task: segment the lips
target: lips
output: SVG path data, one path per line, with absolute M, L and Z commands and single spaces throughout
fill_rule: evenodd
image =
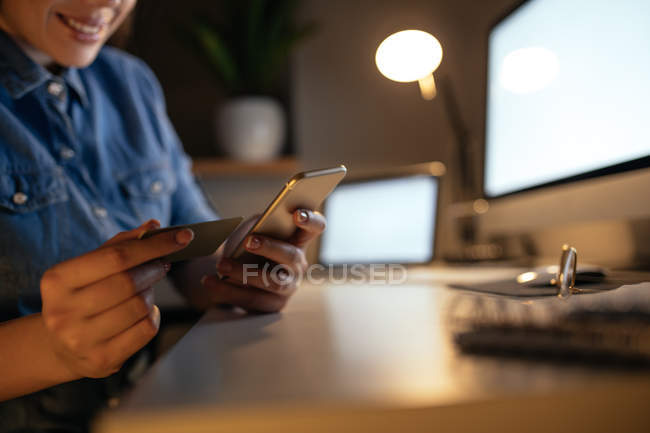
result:
M 66 26 L 77 32 L 90 36 L 100 33 L 109 23 L 105 20 L 101 18 L 100 19 L 94 18 L 75 18 L 58 13 L 57 16 Z
M 86 20 L 82 20 L 73 18 L 58 14 L 58 17 L 65 25 L 78 32 L 83 33 L 88 35 L 92 35 L 100 32 L 105 25 L 104 23 L 98 22 L 92 23 Z
M 89 10 L 82 14 L 72 13 L 56 12 L 55 14 L 61 24 L 63 24 L 69 31 L 72 38 L 78 42 L 89 44 L 94 44 L 102 40 L 107 34 L 111 25 L 120 14 L 120 8 L 115 8 L 105 7 L 99 9 Z

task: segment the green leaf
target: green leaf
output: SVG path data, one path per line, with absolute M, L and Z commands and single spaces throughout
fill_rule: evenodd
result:
M 266 64 L 267 72 L 264 82 L 264 87 L 272 86 L 273 82 L 278 76 L 278 75 L 288 58 L 292 48 L 298 43 L 312 34 L 316 31 L 317 27 L 316 23 L 311 23 L 304 26 L 300 29 L 293 32 L 283 35 L 283 39 L 278 39 L 273 46 L 268 52 L 268 59 Z
M 226 85 L 232 88 L 237 86 L 238 75 L 236 65 L 232 56 L 227 47 L 220 36 L 208 26 L 202 23 L 196 25 L 194 30 L 195 36 L 203 49 L 214 69 L 220 74 Z
M 196 42 L 192 46 L 217 74 L 230 93 L 272 94 L 280 72 L 286 66 L 288 57 L 294 46 L 314 31 L 315 25 L 298 27 L 295 23 L 295 14 L 303 0 L 220 0 L 220 3 L 208 7 L 219 13 L 211 23 L 205 18 L 211 14 L 207 8 L 200 17 L 187 27 Z

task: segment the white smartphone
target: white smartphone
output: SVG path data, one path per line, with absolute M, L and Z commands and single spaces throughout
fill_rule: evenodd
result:
M 336 167 L 309 171 L 298 173 L 289 180 L 281 191 L 271 202 L 258 220 L 243 238 L 230 256 L 239 260 L 257 262 L 252 254 L 246 252 L 244 242 L 249 235 L 255 233 L 286 241 L 295 232 L 296 228 L 293 218 L 293 212 L 298 209 L 309 209 L 314 210 L 318 209 L 323 201 L 334 189 L 345 176 L 347 172 L 345 165 L 341 165 Z

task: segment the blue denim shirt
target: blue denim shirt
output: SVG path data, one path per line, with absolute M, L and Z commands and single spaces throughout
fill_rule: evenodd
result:
M 84 69 L 67 68 L 59 75 L 54 75 L 27 57 L 8 35 L 0 31 L 0 320 L 39 311 L 41 306 L 39 282 L 43 272 L 54 264 L 95 249 L 118 232 L 134 228 L 151 218 L 159 219 L 163 226 L 197 222 L 217 218 L 198 188 L 190 171 L 190 164 L 167 117 L 162 91 L 153 74 L 143 62 L 123 52 L 105 46 L 92 65 Z

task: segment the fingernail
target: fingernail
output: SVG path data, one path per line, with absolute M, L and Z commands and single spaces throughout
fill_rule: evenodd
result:
M 176 242 L 180 245 L 186 245 L 190 243 L 194 238 L 194 232 L 190 229 L 185 228 L 181 230 L 176 233 L 175 238 Z
M 153 310 L 150 314 L 150 316 L 152 323 L 156 329 L 159 329 L 161 317 L 160 311 L 158 307 L 159 306 L 153 305 Z
M 304 210 L 300 210 L 297 216 L 298 222 L 302 223 L 306 223 L 307 222 L 309 218 L 309 214 L 305 211 Z
M 200 282 L 201 285 L 204 286 L 206 281 L 208 277 L 208 275 L 205 275 L 201 277 Z
M 144 296 L 144 300 L 147 305 L 153 308 L 155 306 L 154 303 L 154 293 L 152 289 L 148 289 L 150 290 L 145 291 Z
M 227 273 L 231 271 L 232 269 L 232 263 L 230 263 L 230 261 L 226 259 L 223 259 L 218 265 L 218 270 L 223 273 Z
M 252 250 L 258 249 L 261 245 L 262 243 L 261 239 L 257 236 L 250 236 L 248 240 L 247 245 L 247 249 Z
M 154 219 L 151 219 L 146 222 L 140 226 L 142 230 L 138 236 L 138 239 L 142 239 L 145 234 L 150 231 L 153 230 L 160 228 L 160 222 Z

